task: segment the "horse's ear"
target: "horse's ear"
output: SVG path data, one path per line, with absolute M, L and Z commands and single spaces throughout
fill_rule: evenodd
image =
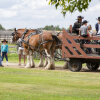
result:
M 14 28 L 15 33 L 16 32 L 16 28 Z

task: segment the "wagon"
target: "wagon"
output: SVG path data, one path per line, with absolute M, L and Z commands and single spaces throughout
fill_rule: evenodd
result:
M 98 45 L 96 41 L 100 40 L 100 37 L 93 36 L 88 38 L 78 37 L 80 36 L 73 35 L 70 33 L 69 33 L 65 30 L 63 30 L 63 37 L 62 42 L 63 40 L 62 49 L 62 58 L 66 59 L 69 58 L 69 60 L 67 64 L 68 65 L 68 69 L 74 72 L 80 71 L 82 68 L 82 64 L 86 63 L 87 68 L 92 71 L 94 71 L 98 69 L 100 64 L 100 52 L 98 52 L 100 48 L 100 47 L 99 43 Z M 84 39 L 90 41 L 90 43 L 86 43 L 81 46 L 80 41 L 82 41 L 82 39 Z M 90 53 L 89 51 L 89 53 L 85 51 L 88 49 L 92 50 L 91 51 Z

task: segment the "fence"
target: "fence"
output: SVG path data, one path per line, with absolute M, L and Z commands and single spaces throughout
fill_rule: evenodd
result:
M 63 59 L 61 59 L 62 57 L 62 52 L 59 48 L 58 51 L 57 49 L 54 55 L 55 55 L 55 60 L 58 61 Z M 9 46 L 9 53 L 12 54 L 17 54 L 18 48 L 18 46 Z M 35 57 L 33 58 L 40 59 L 40 54 L 38 52 L 34 52 L 33 56 Z M 45 56 L 44 57 L 45 59 Z
M 9 42 L 7 43 L 12 43 L 12 35 L 10 34 L 14 31 L 0 31 L 0 41 L 3 41 L 1 40 L 5 39 Z
M 4 40 L 5 38 L 8 42 L 9 43 L 11 44 L 12 42 L 12 36 L 8 35 L 1 35 L 0 33 L 0 41 Z
M 17 46 L 9 46 L 9 53 L 17 53 Z

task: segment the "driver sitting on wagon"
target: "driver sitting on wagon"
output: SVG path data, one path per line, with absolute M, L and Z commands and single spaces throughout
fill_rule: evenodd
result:
M 74 24 L 73 29 L 72 27 L 72 32 L 78 35 L 79 35 L 79 30 L 82 25 L 82 19 L 84 19 L 84 17 L 80 16 L 79 17 L 78 15 L 77 20 Z

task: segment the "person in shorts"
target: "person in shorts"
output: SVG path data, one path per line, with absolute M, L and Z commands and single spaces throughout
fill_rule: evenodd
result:
M 19 66 L 21 66 L 21 60 L 23 56 L 24 59 L 24 67 L 26 64 L 26 57 L 23 46 L 22 45 L 21 39 L 20 39 L 16 42 L 18 42 L 18 49 L 19 61 Z

